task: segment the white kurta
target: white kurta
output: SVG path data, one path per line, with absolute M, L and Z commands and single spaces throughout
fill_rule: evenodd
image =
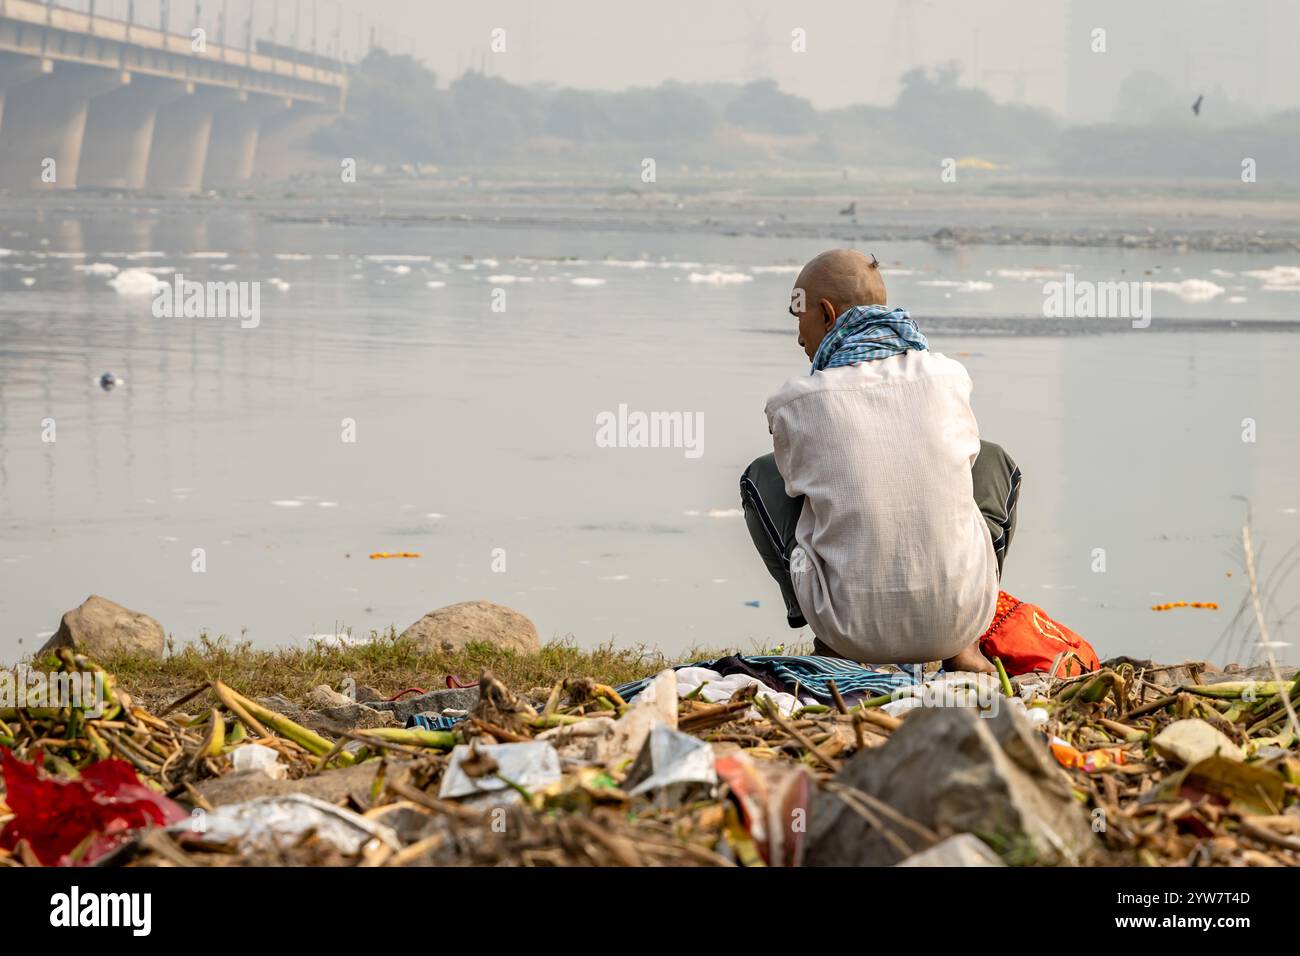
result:
M 990 532 L 973 498 L 971 468 L 980 450 L 978 427 L 970 405 L 971 381 L 962 364 L 931 351 L 910 351 L 896 356 L 792 379 L 767 401 L 766 411 L 774 441 L 775 459 L 789 495 L 805 497 L 791 560 L 792 579 L 802 612 L 815 635 L 844 657 L 871 663 L 910 663 L 947 659 L 976 640 L 993 620 L 999 584 Z

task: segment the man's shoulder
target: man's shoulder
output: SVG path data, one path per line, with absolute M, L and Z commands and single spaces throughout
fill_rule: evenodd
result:
M 767 400 L 765 408 L 769 418 L 782 407 L 794 401 L 827 392 L 843 389 L 866 388 L 900 381 L 953 378 L 968 384 L 969 374 L 961 363 L 943 354 L 926 350 L 911 350 L 903 354 L 850 366 L 836 367 L 789 379 Z

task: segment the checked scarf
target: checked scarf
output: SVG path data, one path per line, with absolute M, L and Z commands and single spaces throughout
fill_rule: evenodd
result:
M 928 350 L 928 341 L 905 310 L 881 305 L 851 307 L 839 316 L 834 327 L 826 335 L 820 344 L 814 357 L 810 374 L 829 368 L 853 365 L 902 353 L 911 350 Z

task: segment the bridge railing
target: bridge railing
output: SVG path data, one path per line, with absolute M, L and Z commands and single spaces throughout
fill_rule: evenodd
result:
M 184 56 L 198 56 L 192 46 L 192 36 L 164 32 L 158 29 L 33 0 L 0 0 L 0 18 L 38 25 L 70 33 L 86 35 Z M 252 51 L 205 41 L 205 49 L 201 54 L 205 59 L 329 86 L 346 87 L 346 74 L 340 70 L 274 57 Z

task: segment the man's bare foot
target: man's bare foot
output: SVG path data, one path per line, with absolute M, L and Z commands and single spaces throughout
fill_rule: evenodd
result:
M 981 673 L 996 674 L 996 667 L 979 651 L 978 642 L 973 643 L 951 658 L 942 661 L 943 668 L 947 671 L 961 671 Z

